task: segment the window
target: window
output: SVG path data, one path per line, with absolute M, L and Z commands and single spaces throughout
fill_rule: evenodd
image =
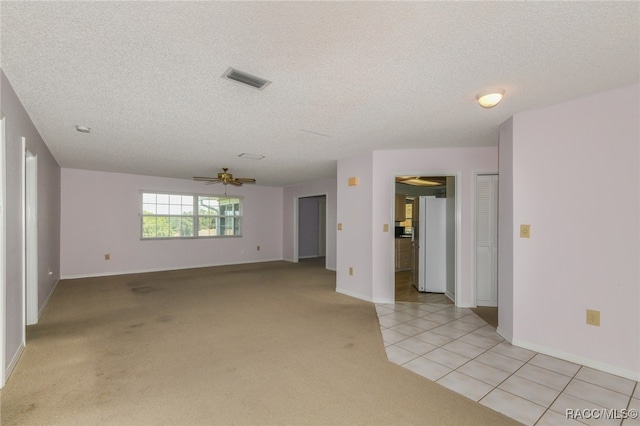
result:
M 142 192 L 141 203 L 141 239 L 190 238 L 230 236 L 241 236 L 241 198 L 235 197 L 219 197 L 207 195 Z
M 405 231 L 405 234 L 409 234 L 409 236 L 412 232 L 412 225 L 413 227 L 412 220 L 412 219 L 413 197 L 412 199 L 408 198 L 406 199 L 405 210 L 405 221 L 402 222 L 398 225 L 404 227 Z

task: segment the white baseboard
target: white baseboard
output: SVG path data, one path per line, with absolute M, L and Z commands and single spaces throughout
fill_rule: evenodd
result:
M 513 338 L 510 334 L 498 328 L 497 332 L 513 345 L 526 349 L 581 365 L 622 377 L 635 381 L 640 381 L 640 371 L 636 371 L 630 370 L 588 358 L 575 354 L 566 352 L 556 349 Z
M 48 305 L 60 281 L 58 278 L 54 284 L 51 289 L 47 297 L 40 308 L 38 312 L 38 319 L 41 317 L 44 311 Z
M 454 306 L 455 304 L 455 295 L 448 291 L 446 291 L 445 294 L 446 297 L 450 299 L 450 300 L 454 302 Z
M 61 277 L 61 279 L 74 279 L 87 278 L 111 276 L 144 273 L 158 272 L 191 269 L 203 268 L 221 266 L 239 265 L 246 264 L 263 263 L 286 260 L 282 258 L 275 258 L 273 259 L 262 259 L 253 261 L 243 262 L 221 263 L 199 265 L 195 265 L 180 267 L 159 268 L 155 268 L 139 270 L 126 271 L 104 272 L 86 274 L 66 275 Z
M 21 356 L 24 351 L 25 347 L 24 343 L 21 343 L 18 349 L 14 355 L 13 356 L 5 371 L 5 384 L 9 379 L 9 378 L 16 366 Z
M 496 332 L 508 342 L 512 344 L 513 344 L 513 337 L 511 333 L 503 329 L 498 325 Z
M 336 292 L 352 297 L 369 302 L 377 303 L 369 296 L 368 296 L 347 290 L 339 288 L 336 288 Z

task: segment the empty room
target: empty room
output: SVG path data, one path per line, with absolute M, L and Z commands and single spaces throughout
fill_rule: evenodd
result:
M 640 2 L 475 2 L 129 1 L 125 2 L 1 1 L 0 12 L 0 423 L 10 425 L 192 425 L 601 424 L 640 425 Z

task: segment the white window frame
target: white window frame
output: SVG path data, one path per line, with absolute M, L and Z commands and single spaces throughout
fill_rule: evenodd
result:
M 148 190 L 140 190 L 139 193 L 140 240 L 145 241 L 170 240 L 191 239 L 224 238 L 231 238 L 242 237 L 242 225 L 244 197 L 240 196 L 234 196 L 210 194 L 198 193 L 190 193 Z M 193 218 L 193 236 L 176 236 L 144 237 L 144 217 L 182 217 L 175 214 L 144 214 L 144 194 L 149 194 L 175 196 L 186 196 L 193 197 L 193 214 L 185 217 Z M 238 233 L 231 235 L 198 235 L 199 221 L 200 215 L 198 209 L 198 205 L 199 197 L 216 198 L 220 200 L 230 199 L 237 200 L 239 205 L 238 214 L 230 215 L 201 215 L 207 218 L 214 217 L 219 218 L 232 218 L 234 225 L 238 223 Z

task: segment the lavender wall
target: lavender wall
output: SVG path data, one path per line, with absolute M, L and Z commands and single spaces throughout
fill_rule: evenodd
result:
M 461 235 L 457 237 L 460 264 L 456 268 L 459 275 L 459 288 L 456 295 L 456 300 L 459 306 L 475 306 L 474 261 L 473 254 L 474 234 L 474 204 L 475 172 L 494 172 L 498 170 L 498 147 L 464 148 L 379 151 L 374 152 L 373 161 L 372 227 L 369 231 L 372 235 L 372 250 L 370 266 L 373 272 L 372 284 L 374 300 L 393 301 L 394 295 L 393 233 L 382 233 L 383 224 L 393 224 L 394 189 L 395 175 L 456 175 L 459 193 L 455 196 L 460 202 L 460 223 Z
M 290 261 L 294 261 L 296 248 L 297 230 L 296 212 L 298 207 L 298 198 L 307 197 L 321 195 L 326 195 L 326 227 L 327 231 L 326 240 L 326 268 L 330 270 L 336 270 L 336 239 L 337 191 L 335 179 L 323 180 L 294 185 L 283 188 L 283 232 L 282 236 L 283 246 L 283 259 Z
M 4 73 L 1 73 L 0 90 L 1 94 L 0 115 L 5 116 L 6 152 L 6 207 L 5 211 L 6 221 L 5 233 L 6 237 L 6 298 L 1 302 L 5 304 L 5 364 L 2 368 L 11 368 L 15 363 L 23 345 L 23 333 L 25 325 L 23 309 L 24 305 L 22 274 L 24 262 L 23 221 L 22 195 L 24 190 L 22 183 L 22 166 L 24 155 L 22 148 L 22 137 L 26 138 L 27 147 L 31 153 L 37 156 L 38 178 L 37 185 L 38 199 L 38 301 L 40 311 L 50 296 L 60 276 L 60 168 L 43 141 Z
M 512 285 L 513 299 L 513 343 L 522 346 L 640 381 L 640 175 L 640 87 L 635 85 L 516 115 L 513 119 L 511 171 L 513 175 L 512 199 L 501 199 L 501 213 L 509 208 L 514 222 L 500 220 L 500 234 L 513 235 L 513 259 L 501 245 L 499 262 L 503 278 L 512 267 L 513 281 L 500 281 L 500 286 Z M 586 324 L 586 309 L 601 311 L 601 326 L 597 327 Z M 531 238 L 517 238 L 519 224 L 531 224 Z M 505 300 L 500 299 L 500 310 L 505 309 Z
M 224 186 L 207 186 L 202 183 L 189 180 L 67 169 L 62 169 L 62 234 L 61 273 L 64 278 L 105 275 L 277 260 L 282 260 L 282 188 L 249 185 L 227 188 L 229 194 L 243 196 L 243 237 L 140 241 L 140 190 L 169 191 L 223 195 Z M 104 258 L 106 253 L 111 255 L 111 261 Z

